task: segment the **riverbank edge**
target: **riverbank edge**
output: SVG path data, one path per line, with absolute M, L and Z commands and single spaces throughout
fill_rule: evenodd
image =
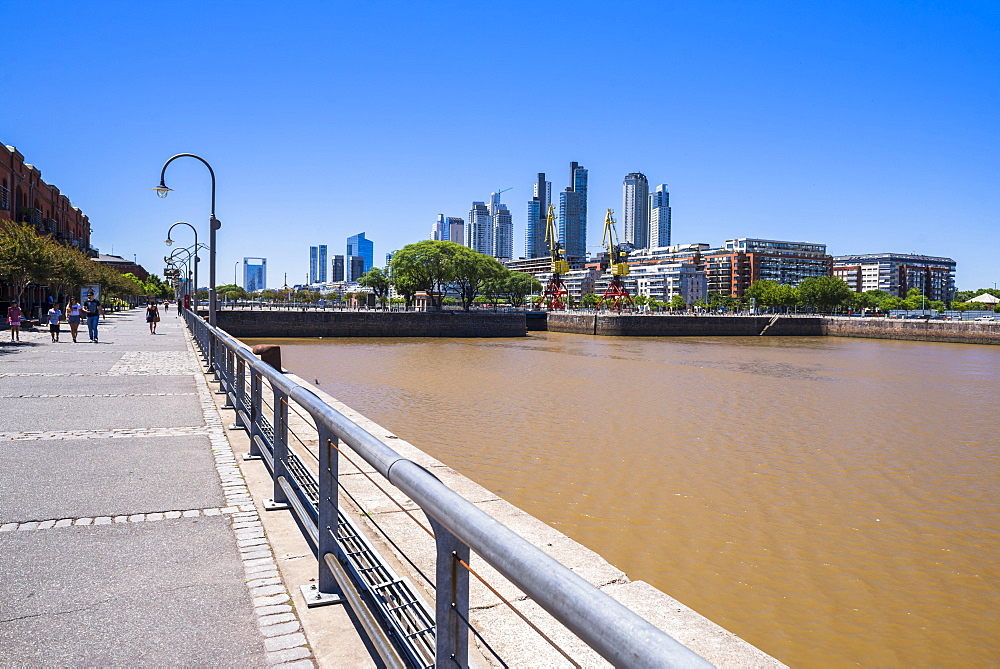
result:
M 489 312 L 483 311 L 463 312 L 319 311 L 219 310 L 217 314 L 217 326 L 237 338 L 328 337 L 437 337 L 480 338 L 525 337 L 527 332 L 525 312 Z
M 743 336 L 832 336 L 937 342 L 1000 345 L 1000 322 L 992 323 L 909 320 L 896 320 L 881 318 L 786 316 L 702 316 L 620 315 L 614 314 L 550 312 L 547 316 L 547 331 L 604 336 L 690 337 Z
M 293 373 L 285 371 L 290 380 L 305 387 L 402 456 L 427 469 L 451 489 L 714 665 L 721 667 L 786 667 L 768 654 L 643 581 L 634 581 L 593 551 L 493 493 Z M 356 520 L 397 572 L 418 587 L 433 611 L 434 591 L 415 569 L 433 575 L 434 542 L 409 516 L 417 506 L 387 482 L 372 468 L 355 456 L 358 468 L 340 459 L 341 507 Z M 491 630 L 490 644 L 509 666 L 551 666 L 565 660 L 522 622 L 518 616 L 475 579 L 470 579 L 471 622 L 479 629 Z M 472 567 L 561 647 L 584 666 L 606 666 L 601 658 L 533 603 L 489 565 L 473 554 Z M 290 417 L 292 429 L 308 429 L 308 423 L 292 413 Z M 475 644 L 486 666 L 496 666 L 488 659 L 490 655 L 476 639 Z M 380 491 L 371 477 L 392 493 L 392 500 Z

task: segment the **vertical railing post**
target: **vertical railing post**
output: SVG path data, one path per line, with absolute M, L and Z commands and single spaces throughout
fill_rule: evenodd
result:
M 428 515 L 434 532 L 436 547 L 436 571 L 435 632 L 436 638 L 435 667 L 451 666 L 468 667 L 468 627 L 467 622 L 469 615 L 469 572 L 458 560 L 469 564 L 471 549 Z
M 246 395 L 246 363 L 242 357 L 236 355 L 236 377 L 234 391 L 231 401 L 236 409 L 234 422 L 232 426 L 233 429 L 246 429 L 246 425 L 243 419 L 243 412 L 246 407 L 245 401 Z
M 250 428 L 249 433 L 250 437 L 249 452 L 244 456 L 244 460 L 259 459 L 263 457 L 258 444 L 258 439 L 264 440 L 265 436 L 261 427 L 262 413 L 262 378 L 260 373 L 251 368 L 250 391 Z
M 337 437 L 324 425 L 317 420 L 319 466 L 318 475 L 318 488 L 319 496 L 317 512 L 318 544 L 317 548 L 318 566 L 318 581 L 300 587 L 308 608 L 342 602 L 343 598 L 339 592 L 339 586 L 325 559 L 326 554 L 332 554 L 336 559 L 338 555 L 337 535 L 338 531 L 338 464 Z
M 287 466 L 288 445 L 287 447 L 288 431 L 287 423 L 288 419 L 288 395 L 275 387 L 273 395 L 274 399 L 274 416 L 273 427 L 274 433 L 273 446 L 273 497 L 263 502 L 264 510 L 277 510 L 289 508 L 288 499 L 278 480 L 282 478 L 290 482 L 291 478 L 288 473 Z

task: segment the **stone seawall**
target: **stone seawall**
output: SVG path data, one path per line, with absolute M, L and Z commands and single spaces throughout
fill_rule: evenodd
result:
M 822 336 L 821 318 L 805 317 L 779 317 L 771 326 L 772 316 L 753 316 L 749 317 L 731 316 L 679 316 L 584 314 L 553 312 L 547 315 L 547 327 L 548 331 L 609 336 L 756 336 L 764 332 L 764 336 Z
M 237 338 L 316 337 L 523 337 L 527 334 L 524 313 L 452 312 L 425 313 L 421 312 L 277 311 L 224 310 L 217 313 L 217 325 Z
M 896 320 L 880 318 L 823 318 L 822 334 L 830 336 L 853 337 L 939 342 L 985 344 L 1000 345 L 1000 322 L 964 322 L 905 320 Z

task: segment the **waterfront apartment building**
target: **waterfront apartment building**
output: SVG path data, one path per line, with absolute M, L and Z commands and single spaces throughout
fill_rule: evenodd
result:
M 827 254 L 825 245 L 811 243 L 749 238 L 726 240 L 720 248 L 711 249 L 708 244 L 690 244 L 641 250 L 629 255 L 628 262 L 633 271 L 642 266 L 675 262 L 688 259 L 706 276 L 705 292 L 742 298 L 745 290 L 756 280 L 767 279 L 783 284 L 796 285 L 808 277 L 828 276 L 832 274 L 833 258 Z
M 39 234 L 51 235 L 56 241 L 93 256 L 97 253 L 90 248 L 91 227 L 88 217 L 77 207 L 58 188 L 43 181 L 41 171 L 35 166 L 25 162 L 24 157 L 15 147 L 0 144 L 0 220 L 9 220 L 31 224 Z
M 530 274 L 541 280 L 541 275 L 548 275 L 551 271 L 551 258 L 548 254 L 542 257 L 530 258 L 522 258 L 503 262 L 504 266 L 511 271 L 521 272 Z M 564 258 L 568 263 L 571 270 L 576 270 L 583 269 L 586 262 L 586 258 L 579 256 L 565 256 Z
M 346 257 L 359 257 L 363 259 L 363 269 L 361 274 L 365 273 L 373 267 L 374 256 L 373 247 L 373 242 L 365 238 L 365 233 L 362 233 L 349 237 L 347 241 L 347 248 Z M 349 266 L 353 273 L 353 264 Z M 356 279 L 347 279 L 351 281 Z
M 309 283 L 311 284 L 327 282 L 327 245 L 310 246 Z
M 493 222 L 489 207 L 483 201 L 474 201 L 468 217 L 467 246 L 480 253 L 487 255 L 492 255 L 493 249 Z
M 687 305 L 707 298 L 707 281 L 705 272 L 701 270 L 691 258 L 677 261 L 637 267 L 631 270 L 624 280 L 627 289 L 634 295 L 644 295 L 662 302 L 669 302 L 676 296 L 680 296 Z M 607 281 L 610 281 L 610 274 L 607 274 Z M 602 290 L 607 284 L 602 284 Z
M 898 297 L 905 297 L 911 288 L 916 288 L 930 300 L 950 301 L 954 298 L 956 262 L 951 258 L 920 255 L 888 253 L 838 256 L 833 258 L 833 275 L 842 279 L 856 292 L 864 292 L 872 290 L 881 290 Z
M 659 184 L 649 196 L 649 241 L 648 248 L 667 247 L 671 245 L 671 210 L 669 202 L 669 192 L 666 184 Z
M 570 185 L 559 194 L 559 202 L 558 211 L 559 219 L 558 224 L 560 240 L 567 256 L 585 257 L 586 253 L 587 219 L 588 203 L 587 199 L 588 183 L 588 173 L 586 169 L 575 162 L 570 162 Z
M 623 221 L 624 229 L 623 239 L 635 249 L 644 249 L 650 246 L 649 188 L 646 176 L 641 173 L 630 173 L 624 178 L 623 187 L 623 203 L 621 220 Z
M 243 287 L 246 292 L 252 293 L 266 289 L 266 258 L 243 257 Z
M 548 245 L 545 241 L 545 230 L 549 205 L 552 201 L 551 192 L 551 182 L 545 180 L 545 173 L 539 173 L 533 187 L 533 197 L 528 203 L 528 213 L 525 240 L 525 259 L 544 257 L 549 257 L 550 253 Z

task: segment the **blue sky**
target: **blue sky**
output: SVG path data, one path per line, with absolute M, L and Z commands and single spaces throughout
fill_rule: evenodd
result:
M 522 253 L 527 203 L 536 172 L 546 172 L 555 192 L 568 185 L 568 163 L 575 160 L 590 169 L 589 246 L 598 251 L 605 208 L 620 210 L 623 175 L 637 170 L 671 189 L 674 243 L 704 242 L 716 245 L 732 237 L 757 237 L 825 243 L 832 255 L 886 251 L 948 256 L 957 260 L 959 289 L 987 288 L 1000 281 L 1000 75 L 1000 4 L 993 2 L 503 2 L 35 2 L 0 1 L 7 57 L 1 78 L 7 101 L 0 110 L 0 141 L 16 147 L 92 219 L 94 245 L 162 271 L 166 228 L 176 220 L 192 222 L 208 240 L 209 174 L 196 160 L 177 160 L 166 173 L 171 196 L 160 201 L 151 190 L 167 157 L 187 151 L 209 160 L 217 175 L 219 283 L 231 280 L 242 256 L 268 257 L 270 286 L 305 280 L 309 246 L 324 243 L 343 254 L 347 236 L 363 231 L 375 242 L 375 258 L 427 236 L 437 213 L 465 217 L 471 203 L 502 187 L 515 222 L 515 254 Z

